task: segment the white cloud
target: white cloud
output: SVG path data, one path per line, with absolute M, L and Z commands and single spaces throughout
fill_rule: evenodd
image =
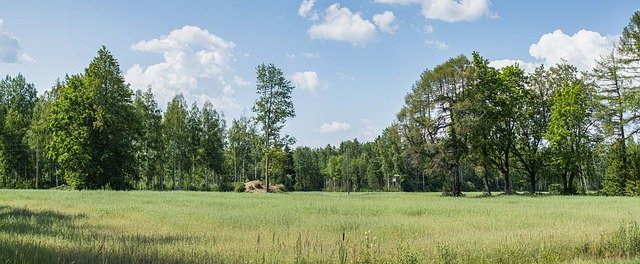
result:
M 430 19 L 440 20 L 448 22 L 469 21 L 473 21 L 481 18 L 484 16 L 493 18 L 497 18 L 499 16 L 490 10 L 491 3 L 490 0 L 377 0 L 374 2 L 385 4 L 403 5 L 416 4 L 421 4 L 422 8 L 421 12 L 425 18 Z
M 434 47 L 439 50 L 448 50 L 449 48 L 448 44 L 445 43 L 440 41 L 427 40 L 425 43 L 426 44 Z
M 417 4 L 422 2 L 424 0 L 377 0 L 374 2 L 379 3 L 385 4 L 402 5 Z
M 125 79 L 131 84 L 133 89 L 144 89 L 147 85 L 151 87 L 162 107 L 174 96 L 179 93 L 183 93 L 188 100 L 194 100 L 201 103 L 206 100 L 210 101 L 217 109 L 232 110 L 239 108 L 233 96 L 236 88 L 251 85 L 236 74 L 231 65 L 235 60 L 233 52 L 236 44 L 225 40 L 205 30 L 195 26 L 184 26 L 156 39 L 137 42 L 131 46 L 131 50 L 162 54 L 163 61 L 146 67 L 136 64 L 125 72 Z M 203 82 L 219 89 L 218 93 L 212 91 L 209 87 L 205 88 Z
M 367 142 L 374 141 L 377 136 L 381 134 L 381 129 L 377 128 L 371 119 L 362 119 L 361 121 L 365 124 L 365 128 L 363 129 L 361 133 L 358 137 L 362 142 Z
M 531 73 L 535 71 L 535 68 L 539 66 L 538 64 L 526 62 L 525 62 L 521 60 L 501 59 L 503 60 L 497 60 L 491 61 L 489 62 L 489 66 L 499 69 L 509 66 L 513 65 L 518 64 L 520 68 L 524 70 L 526 72 Z
M 424 26 L 424 32 L 428 34 L 433 33 L 434 29 L 435 28 L 431 25 L 428 24 Z
M 318 18 L 318 14 L 312 10 L 314 6 L 316 1 L 314 0 L 303 0 L 298 10 L 298 15 L 305 18 L 309 18 L 311 20 L 317 20 Z
M 287 53 L 286 56 L 289 59 L 294 59 L 298 57 L 299 56 L 307 58 L 316 58 L 320 57 L 320 54 L 318 53 L 304 52 L 300 52 L 302 53 L 294 54 Z
M 7 32 L 4 28 L 4 21 L 0 18 L 0 63 L 31 63 L 36 61 L 32 57 L 22 51 L 20 45 L 20 41 L 12 32 Z
M 374 15 L 373 18 L 374 23 L 379 27 L 381 31 L 390 33 L 394 33 L 399 27 L 398 25 L 394 25 L 392 24 L 395 20 L 396 19 L 394 13 L 391 11 L 386 11 L 382 13 Z
M 613 44 L 618 36 L 603 36 L 596 32 L 586 30 L 582 29 L 572 36 L 564 34 L 561 30 L 557 30 L 551 33 L 544 34 L 537 43 L 531 45 L 529 49 L 530 55 L 544 62 L 545 64 L 552 65 L 565 61 L 581 70 L 590 70 L 596 66 L 596 59 L 599 59 L 601 55 L 608 53 L 613 48 Z
M 304 53 L 300 53 L 299 55 L 307 58 L 317 58 L 321 56 L 317 53 L 303 52 Z
M 312 39 L 329 39 L 349 42 L 355 45 L 362 46 L 376 38 L 376 28 L 374 24 L 367 20 L 362 18 L 361 13 L 352 13 L 347 7 L 342 7 L 338 4 L 333 4 L 325 10 L 325 15 L 322 22 L 312 25 L 308 32 L 308 33 Z
M 326 123 L 322 124 L 320 128 L 320 132 L 324 134 L 329 133 L 334 133 L 348 131 L 352 128 L 351 127 L 348 123 L 333 121 L 335 122 L 330 123 Z
M 337 72 L 339 73 L 336 73 L 336 74 L 340 80 L 345 80 L 354 81 L 356 79 L 355 76 L 349 74 L 341 73 Z
M 318 74 L 314 71 L 307 71 L 303 72 L 296 72 L 291 74 L 290 77 L 295 87 L 308 91 L 314 95 L 317 95 L 320 90 L 322 89 L 323 85 L 319 79 Z

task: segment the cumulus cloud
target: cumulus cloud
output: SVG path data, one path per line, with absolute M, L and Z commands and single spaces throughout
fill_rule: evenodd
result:
M 501 59 L 503 60 L 498 60 L 490 61 L 489 66 L 499 69 L 517 64 L 522 69 L 526 72 L 531 73 L 535 71 L 535 68 L 539 66 L 538 64 L 527 62 L 521 60 Z
M 376 0 L 377 3 L 399 5 L 421 4 L 422 7 L 421 12 L 425 18 L 430 19 L 440 20 L 448 22 L 469 21 L 473 21 L 485 17 L 497 18 L 499 16 L 490 10 L 491 3 L 490 0 Z
M 312 25 L 308 31 L 309 36 L 313 39 L 329 39 L 348 42 L 358 46 L 363 46 L 375 38 L 377 34 L 375 25 L 368 20 L 362 18 L 361 13 L 354 13 L 346 7 L 342 7 L 338 4 L 333 4 L 326 10 L 322 21 Z
M 430 40 L 428 40 L 424 43 L 426 44 L 434 47 L 439 50 L 448 50 L 449 48 L 448 44 L 444 43 L 445 42 Z
M 343 122 L 339 122 L 335 121 L 331 123 L 326 123 L 322 124 L 320 128 L 320 132 L 324 134 L 331 133 L 335 133 L 340 132 L 349 131 L 351 128 L 350 124 Z
M 373 18 L 374 23 L 379 27 L 381 31 L 390 33 L 394 33 L 396 29 L 397 30 L 399 26 L 392 23 L 396 20 L 394 13 L 391 11 L 386 11 L 382 13 L 374 15 Z
M 144 67 L 138 64 L 133 65 L 125 74 L 126 79 L 134 89 L 143 89 L 150 85 L 160 104 L 165 105 L 174 96 L 179 93 L 183 93 L 187 99 L 195 100 L 201 103 L 206 100 L 210 101 L 216 108 L 226 110 L 238 109 L 238 105 L 233 97 L 236 88 L 251 85 L 236 74 L 231 66 L 235 59 L 233 51 L 236 45 L 198 27 L 189 25 L 173 30 L 167 35 L 154 39 L 141 41 L 132 45 L 131 49 L 136 51 L 156 53 L 162 55 L 164 61 Z M 204 83 L 211 85 L 221 91 L 217 93 L 213 90 L 204 88 Z
M 305 18 L 309 18 L 311 20 L 316 20 L 319 18 L 318 17 L 317 13 L 313 11 L 313 7 L 314 7 L 316 1 L 314 0 L 303 0 L 298 10 L 298 15 Z
M 20 40 L 13 33 L 5 31 L 4 25 L 4 21 L 0 18 L 0 63 L 30 63 L 36 61 L 26 53 L 21 50 L 20 44 Z
M 317 95 L 322 88 L 322 84 L 318 77 L 318 74 L 314 71 L 306 71 L 304 72 L 296 72 L 291 74 L 290 77 L 295 87 L 308 91 L 314 95 Z
M 531 45 L 529 49 L 530 55 L 544 62 L 545 64 L 552 65 L 565 61 L 575 66 L 581 70 L 590 70 L 596 66 L 596 59 L 599 59 L 601 55 L 607 54 L 613 48 L 613 44 L 618 36 L 603 36 L 596 32 L 585 30 L 583 29 L 571 36 L 565 34 L 560 30 L 556 30 L 551 33 L 544 34 L 537 43 Z

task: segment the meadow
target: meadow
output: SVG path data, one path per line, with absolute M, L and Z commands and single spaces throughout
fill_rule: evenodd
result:
M 435 193 L 300 193 L 266 194 L 201 192 L 158 192 L 142 191 L 120 192 L 110 191 L 0 190 L 0 263 L 294 263 L 563 263 L 635 262 L 640 253 L 640 233 L 637 223 L 640 218 L 640 199 L 630 197 L 562 196 L 497 196 L 482 199 L 473 193 L 461 198 L 443 197 Z

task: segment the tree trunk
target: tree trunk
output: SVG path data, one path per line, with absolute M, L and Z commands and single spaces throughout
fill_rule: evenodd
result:
M 265 178 L 266 188 L 266 192 L 268 192 L 270 191 L 270 187 L 269 170 L 269 157 L 268 152 L 265 158 Z
M 209 191 L 209 186 L 208 175 L 208 171 L 206 167 L 206 165 L 204 170 L 205 183 L 205 187 L 206 191 Z
M 503 175 L 504 181 L 504 185 L 503 189 L 505 194 L 511 194 L 510 177 L 510 169 L 509 162 L 510 154 L 509 150 L 505 150 L 504 153 L 504 162 L 501 170 Z
M 173 152 L 172 167 L 172 190 L 175 190 L 176 188 L 176 178 L 175 176 L 176 172 L 175 151 L 175 147 L 173 147 L 174 153 Z
M 451 124 L 452 122 L 451 131 L 451 138 L 453 145 L 453 163 L 451 167 L 452 179 L 452 191 L 451 195 L 456 197 L 462 195 L 460 185 L 460 174 L 459 167 L 460 153 L 458 149 L 458 140 L 456 130 L 454 125 L 453 113 L 451 113 Z
M 36 154 L 35 177 L 35 189 L 38 189 L 39 187 L 39 144 L 38 142 L 36 149 Z
M 573 185 L 574 178 L 575 176 L 575 172 L 573 172 L 569 174 L 568 185 L 569 194 L 575 194 L 575 189 Z
M 529 172 L 530 184 L 530 190 L 531 194 L 535 194 L 536 192 L 537 181 L 537 177 L 536 172 L 531 171 Z
M 491 194 L 489 187 L 489 162 L 487 157 L 484 157 L 483 160 L 483 180 L 484 194 L 490 196 Z
M 562 177 L 563 185 L 563 191 L 565 195 L 567 195 L 569 194 L 568 179 L 568 172 L 565 168 L 565 170 Z

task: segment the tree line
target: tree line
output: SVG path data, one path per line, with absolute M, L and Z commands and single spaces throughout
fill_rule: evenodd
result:
M 133 92 L 125 81 L 116 60 L 104 46 L 83 73 L 66 76 L 41 96 L 37 96 L 35 87 L 22 76 L 8 76 L 0 82 L 0 186 L 4 188 L 49 188 L 64 185 L 77 189 L 231 190 L 234 184 L 256 179 L 281 184 L 288 190 L 369 191 L 439 191 L 457 197 L 465 191 L 482 191 L 488 195 L 497 191 L 509 194 L 519 191 L 534 193 L 547 191 L 564 194 L 588 193 L 594 191 L 609 195 L 640 195 L 640 145 L 636 142 L 640 119 L 639 69 L 640 57 L 640 12 L 635 12 L 610 54 L 601 57 L 592 71 L 582 72 L 566 62 L 548 67 L 541 65 L 532 72 L 525 72 L 518 64 L 499 69 L 489 66 L 489 61 L 475 51 L 470 57 L 459 55 L 424 71 L 408 93 L 395 121 L 371 142 L 360 142 L 356 139 L 320 148 L 300 147 L 292 148 L 295 138 L 280 133 L 285 121 L 296 115 L 290 98 L 294 87 L 273 64 L 257 66 L 257 99 L 252 109 L 256 115 L 236 118 L 227 125 L 224 115 L 206 101 L 201 108 L 195 103 L 188 104 L 182 95 L 176 95 L 162 112 L 150 90 Z

